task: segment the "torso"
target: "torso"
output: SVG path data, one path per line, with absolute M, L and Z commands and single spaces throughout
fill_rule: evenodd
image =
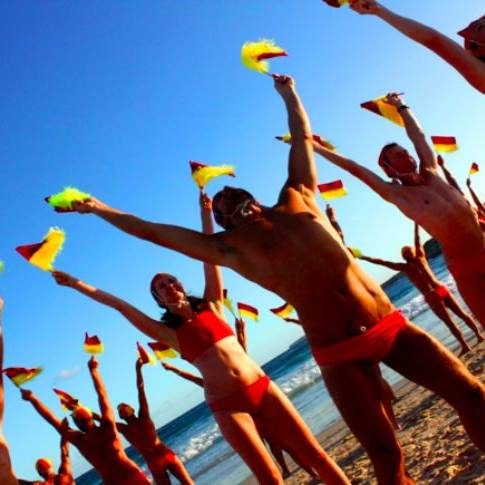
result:
M 407 262 L 405 265 L 406 269 L 404 271 L 407 276 L 418 290 L 425 294 L 431 291 L 439 285 L 440 285 L 440 281 L 436 278 L 424 256 L 420 257 L 416 257 L 413 262 Z
M 401 186 L 396 185 L 394 189 L 395 196 L 393 202 L 406 216 L 415 221 L 427 231 L 431 236 L 439 241 L 448 261 L 458 258 L 465 252 L 473 252 L 482 250 L 485 246 L 485 237 L 479 225 L 477 215 L 460 192 L 443 180 L 437 173 L 428 171 L 423 178 L 423 185 Z
M 297 189 L 287 188 L 276 207 L 264 209 L 260 217 L 225 233 L 226 243 L 235 248 L 237 256 L 233 264 L 234 269 L 247 278 L 276 293 L 295 307 L 310 343 L 314 345 L 329 345 L 358 333 L 361 325 L 372 325 L 392 311 L 392 305 L 380 286 L 361 269 L 340 240 L 338 235 L 318 207 L 313 197 L 305 198 Z

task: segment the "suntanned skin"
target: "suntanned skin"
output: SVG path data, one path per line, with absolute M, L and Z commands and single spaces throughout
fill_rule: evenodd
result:
M 137 388 L 138 390 L 139 406 L 138 417 L 132 409 L 133 414 L 129 415 L 123 414 L 121 406 L 118 406 L 119 416 L 127 422 L 116 422 L 117 430 L 138 450 L 145 460 L 152 474 L 155 484 L 160 485 L 170 485 L 170 480 L 167 471 L 172 472 L 182 485 L 193 485 L 194 483 L 188 472 L 182 462 L 178 457 L 174 457 L 173 462 L 167 464 L 165 460 L 165 456 L 167 452 L 174 453 L 158 437 L 156 428 L 150 416 L 149 407 L 144 388 L 144 382 L 142 372 L 143 362 L 139 358 L 136 363 Z
M 318 206 L 316 198 L 317 177 L 313 154 L 312 129 L 291 78 L 280 76 L 275 78 L 275 85 L 287 108 L 292 143 L 289 160 L 288 178 L 274 207 L 264 207 L 237 189 L 226 187 L 218 200 L 214 199 L 214 211 L 222 215 L 223 224 L 234 228 L 209 236 L 177 226 L 152 223 L 114 209 L 95 199 L 73 204 L 72 210 L 82 213 L 93 213 L 127 233 L 204 261 L 229 267 L 281 297 L 296 309 L 311 346 L 325 347 L 359 334 L 362 326 L 371 327 L 395 309 L 378 284 L 360 268 Z M 416 326 L 408 324 L 398 337 L 384 362 L 403 375 L 436 392 L 456 408 L 467 431 L 476 444 L 485 450 L 485 438 L 479 429 L 485 429 L 485 390 L 454 355 Z M 381 380 L 371 376 L 359 363 L 323 366 L 321 371 L 328 389 L 344 418 L 371 457 L 379 483 L 405 484 L 412 482 L 405 473 L 403 455 L 392 425 L 381 405 Z M 357 407 L 355 400 L 356 394 L 360 399 Z
M 373 15 L 381 19 L 412 40 L 431 50 L 460 73 L 473 87 L 483 94 L 485 90 L 485 31 L 476 29 L 473 23 L 458 34 L 466 39 L 464 48 L 443 34 L 434 29 L 409 18 L 398 15 L 374 0 L 350 0 L 350 5 L 352 9 L 361 14 Z
M 297 442 L 299 451 L 321 479 L 330 485 L 350 485 L 343 472 L 324 451 L 292 404 L 274 382 L 270 382 L 257 411 L 257 419 L 264 421 L 265 431 L 284 447 L 291 449 L 291 444 Z M 264 371 L 248 356 L 235 337 L 231 335 L 217 341 L 192 362 L 203 376 L 205 398 L 208 403 L 242 392 L 243 388 L 259 381 L 264 375 Z M 219 410 L 212 413 L 224 437 L 251 469 L 260 483 L 283 485 L 283 479 L 279 470 L 265 447 L 251 413 L 231 410 Z M 180 352 L 181 348 L 175 331 L 146 315 L 119 298 L 97 289 L 62 272 L 52 272 L 58 283 L 73 288 L 95 300 L 118 310 L 137 328 L 147 335 L 172 347 Z M 172 275 L 160 273 L 153 279 L 152 288 L 156 295 L 156 301 L 172 313 L 182 318 L 184 323 L 196 317 L 182 284 Z M 211 311 L 223 319 L 223 285 L 221 269 L 217 265 L 204 263 L 205 284 L 204 299 Z M 203 238 L 212 240 L 213 225 L 209 199 L 202 192 L 200 198 Z
M 3 423 L 4 409 L 5 405 L 4 400 L 3 373 L 0 371 L 0 483 L 7 485 L 17 485 L 18 481 L 13 470 L 9 452 L 8 444 L 3 433 Z M 0 368 L 3 369 L 3 354 L 4 350 L 3 337 L 3 323 L 2 321 L 4 302 L 0 296 Z
M 107 393 L 98 370 L 98 361 L 92 356 L 88 365 L 98 397 L 101 413 L 100 425 L 95 425 L 92 419 L 84 423 L 85 431 L 78 431 L 66 426 L 29 390 L 21 389 L 22 398 L 30 402 L 39 414 L 71 443 L 77 447 L 79 451 L 93 467 L 97 470 L 106 485 L 149 485 L 150 481 L 144 475 L 140 469 L 124 452 L 120 437 L 117 432 L 113 412 L 109 403 Z
M 485 244 L 485 235 L 479 224 L 477 213 L 459 191 L 440 177 L 436 157 L 417 121 L 400 96 L 392 93 L 387 96 L 387 102 L 399 110 L 405 124 L 406 131 L 416 150 L 420 163 L 418 168 L 415 161 L 404 148 L 398 145 L 387 150 L 383 167 L 387 175 L 400 183 L 388 183 L 371 171 L 358 163 L 335 152 L 330 151 L 318 144 L 314 144 L 315 151 L 331 162 L 360 179 L 385 200 L 395 205 L 402 213 L 425 229 L 431 236 L 440 242 L 447 265 L 457 284 L 458 290 L 474 315 L 481 324 L 485 328 Z
M 470 177 L 468 177 L 466 181 L 466 184 L 469 190 L 471 196 L 476 206 L 479 216 L 483 218 L 485 217 L 485 205 L 480 199 L 474 190 L 473 190 Z
M 435 276 L 428 263 L 424 249 L 420 243 L 419 230 L 419 226 L 415 223 L 415 236 L 414 247 L 406 246 L 402 247 L 402 252 L 405 263 L 400 263 L 392 262 L 377 258 L 368 257 L 363 255 L 359 259 L 387 267 L 396 271 L 402 271 L 423 295 L 425 300 L 436 315 L 444 322 L 451 332 L 459 342 L 462 348 L 461 355 L 471 350 L 458 327 L 453 321 L 448 313 L 447 309 L 451 310 L 464 321 L 469 328 L 473 331 L 479 342 L 484 339 L 481 335 L 471 316 L 467 314 L 456 299 L 451 295 L 443 299 L 434 292 L 435 288 L 443 284 Z

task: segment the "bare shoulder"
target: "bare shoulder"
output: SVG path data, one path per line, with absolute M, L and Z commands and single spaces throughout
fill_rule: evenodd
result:
M 301 212 L 302 209 L 314 211 L 315 210 L 319 210 L 316 199 L 316 193 L 302 184 L 295 186 L 291 186 L 287 184 L 283 188 L 275 208 L 285 209 L 290 212 Z

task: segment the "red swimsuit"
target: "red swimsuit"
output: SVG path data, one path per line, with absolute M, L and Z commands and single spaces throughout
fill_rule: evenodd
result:
M 192 320 L 185 322 L 179 327 L 175 329 L 182 357 L 189 362 L 194 362 L 217 342 L 229 336 L 234 336 L 234 332 L 227 322 L 210 310 L 204 310 L 197 314 Z M 232 412 L 237 411 L 247 412 L 251 414 L 257 413 L 259 407 L 267 391 L 270 381 L 268 377 L 264 375 L 251 384 L 243 386 L 239 389 L 220 399 L 213 401 L 207 403 L 213 412 L 222 411 Z

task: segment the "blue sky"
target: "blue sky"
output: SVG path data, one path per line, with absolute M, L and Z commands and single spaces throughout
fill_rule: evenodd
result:
M 128 300 L 153 317 L 159 313 L 147 290 L 152 275 L 159 271 L 174 272 L 194 294 L 202 292 L 202 264 L 127 236 L 92 216 L 56 215 L 41 199 L 71 183 L 112 205 L 146 218 L 198 228 L 197 190 L 189 176 L 188 159 L 214 164 L 229 163 L 237 166 L 237 184 L 250 190 L 263 204 L 272 205 L 285 178 L 288 148 L 272 138 L 287 131 L 285 110 L 269 79 L 241 67 L 238 50 L 243 42 L 269 36 L 288 51 L 290 57 L 273 61 L 273 71 L 292 74 L 310 115 L 314 131 L 330 139 L 342 152 L 373 168 L 382 145 L 392 140 L 410 146 L 402 129 L 359 108 L 361 102 L 393 90 L 402 91 L 429 135 L 456 135 L 461 149 L 447 158 L 449 166 L 462 183 L 473 160 L 485 167 L 484 99 L 445 63 L 372 17 L 361 17 L 345 8 L 334 10 L 315 0 L 154 1 L 122 2 L 117 0 L 0 2 L 2 37 L 0 48 L 1 89 L 0 152 L 2 238 L 0 255 L 7 267 L 0 279 L 0 292 L 6 303 L 4 314 L 6 366 L 44 366 L 46 371 L 29 386 L 59 415 L 63 412 L 50 388 L 61 387 L 95 409 L 95 395 L 88 377 L 82 345 L 84 330 L 100 335 L 106 346 L 100 366 L 113 402 L 135 402 L 134 368 L 136 340 L 147 341 L 116 313 L 53 283 L 50 276 L 25 263 L 12 249 L 18 245 L 40 241 L 49 227 L 57 224 L 67 231 L 66 245 L 55 266 Z M 356 180 L 318 158 L 320 182 L 342 178 L 350 194 L 334 204 L 349 243 L 370 254 L 396 260 L 402 245 L 411 242 L 413 224 Z M 34 478 L 34 461 L 40 456 L 50 456 L 58 463 L 58 437 L 6 382 L 6 432 L 18 476 Z M 259 307 L 262 318 L 259 325 L 249 322 L 249 350 L 261 364 L 285 349 L 302 331 L 276 319 L 267 310 L 282 301 L 228 271 L 223 272 L 232 297 Z M 387 0 L 386 5 L 434 26 L 457 39 L 454 33 L 484 12 L 481 0 L 428 2 Z M 199 401 L 201 391 L 158 368 L 145 368 L 146 385 L 154 419 L 160 426 Z M 365 266 L 381 282 L 390 275 L 386 270 Z M 474 177 L 474 185 L 483 197 L 483 172 Z M 75 472 L 85 470 L 86 463 L 74 454 Z M 67 380 L 57 377 L 62 370 L 77 374 Z M 226 180 L 209 185 L 209 193 L 214 193 Z M 177 365 L 189 369 L 189 365 L 177 360 Z

